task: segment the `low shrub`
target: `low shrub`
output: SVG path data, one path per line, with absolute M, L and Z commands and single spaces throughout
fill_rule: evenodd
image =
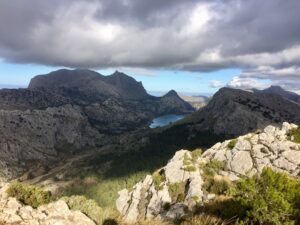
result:
M 236 139 L 231 140 L 228 144 L 227 147 L 232 150 L 235 146 L 236 145 L 238 140 Z
M 299 203 L 300 195 L 300 179 L 292 179 L 285 174 L 272 171 L 270 168 L 265 168 L 260 176 L 252 177 L 252 178 L 240 181 L 237 185 L 237 190 L 234 196 L 243 206 L 250 208 L 247 212 L 247 217 L 253 221 L 263 224 L 271 223 L 278 224 L 290 224 L 297 218 L 300 223 L 300 207 Z
M 19 183 L 15 182 L 17 183 L 12 183 L 7 190 L 7 193 L 9 197 L 13 197 L 23 203 L 23 204 L 33 206 L 31 207 L 36 208 L 39 206 L 44 204 L 48 204 L 52 199 L 51 193 L 40 188 L 39 187 L 27 184 Z
M 194 161 L 198 159 L 202 154 L 202 152 L 203 152 L 201 148 L 198 148 L 196 149 L 191 152 L 192 158 Z
M 221 170 L 225 170 L 225 162 L 220 161 L 215 159 L 214 159 L 209 162 L 205 164 L 201 165 L 201 167 L 205 176 L 214 176 L 214 175 L 219 173 Z
M 183 166 L 187 166 L 191 165 L 192 161 L 193 160 L 189 157 L 188 153 L 185 153 L 184 155 L 183 162 Z
M 300 179 L 294 179 L 285 174 L 272 171 L 270 168 L 265 168 L 260 176 L 256 176 L 238 181 L 234 190 L 232 193 L 232 197 L 221 202 L 210 203 L 210 212 L 218 213 L 220 215 L 226 218 L 231 218 L 236 217 L 241 220 L 250 221 L 250 224 L 265 224 L 267 225 L 272 224 L 276 225 L 283 224 L 300 224 Z
M 288 135 L 289 139 L 290 140 L 291 140 L 297 143 L 300 143 L 300 128 L 298 127 L 299 128 L 295 128 L 290 131 Z

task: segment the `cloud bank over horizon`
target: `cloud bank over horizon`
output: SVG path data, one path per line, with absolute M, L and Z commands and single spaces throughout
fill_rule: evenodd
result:
M 229 68 L 239 68 L 243 71 L 228 83 L 228 86 L 239 88 L 250 87 L 260 88 L 265 86 L 266 79 L 271 84 L 279 84 L 289 90 L 300 91 L 300 19 L 299 15 L 300 7 L 300 2 L 296 0 L 268 0 L 262 1 L 254 0 L 250 1 L 236 0 L 154 0 L 150 1 L 146 0 L 54 0 L 50 1 L 30 0 L 23 1 L 11 0 L 1 0 L 0 5 L 0 58 L 6 61 L 16 63 L 30 63 L 60 67 L 101 69 L 106 68 L 121 67 L 143 69 L 163 69 L 202 72 L 206 72 Z M 222 85 L 220 81 L 212 80 L 211 85 L 216 88 Z

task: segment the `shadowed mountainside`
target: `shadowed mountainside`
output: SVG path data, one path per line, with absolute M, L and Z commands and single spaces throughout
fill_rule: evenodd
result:
M 254 89 L 253 92 L 256 93 L 268 94 L 281 96 L 282 97 L 291 101 L 293 101 L 297 103 L 300 103 L 300 95 L 296 94 L 296 93 L 284 90 L 282 87 L 278 86 L 272 86 L 266 89 L 262 90 L 260 90 Z
M 171 143 L 178 148 L 194 148 L 199 146 L 204 147 L 208 146 L 216 142 L 227 138 L 231 138 L 251 132 L 255 131 L 269 125 L 277 125 L 285 121 L 297 124 L 300 124 L 300 106 L 280 96 L 271 94 L 253 93 L 236 89 L 226 88 L 222 88 L 216 93 L 210 101 L 207 106 L 189 115 L 183 119 L 165 128 L 157 129 L 157 134 L 154 135 L 158 142 L 163 143 Z

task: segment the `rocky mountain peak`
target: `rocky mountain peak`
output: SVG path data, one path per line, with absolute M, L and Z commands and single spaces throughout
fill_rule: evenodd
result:
M 165 105 L 168 106 L 166 105 L 172 106 L 179 109 L 183 107 L 184 108 L 188 110 L 186 111 L 193 111 L 195 110 L 190 104 L 185 101 L 179 96 L 175 90 L 172 90 L 160 98 L 160 102 Z M 179 110 L 178 113 L 180 113 Z
M 270 87 L 265 90 L 269 90 L 267 89 L 271 90 L 280 90 L 280 91 L 284 90 L 281 86 L 273 85 L 270 86 Z
M 94 71 L 89 70 L 85 69 L 78 69 L 72 70 L 62 69 L 43 75 L 39 75 L 33 78 L 30 83 L 28 89 L 41 89 L 39 88 L 49 89 L 64 88 L 76 90 L 87 96 L 95 97 L 100 96 L 108 96 L 112 97 L 136 99 L 145 98 L 149 97 L 142 84 L 138 82 L 133 78 L 125 74 L 118 71 L 109 76 L 104 76 Z
M 269 88 L 262 90 L 258 90 L 254 89 L 253 92 L 255 93 L 259 93 L 272 95 L 276 95 L 288 100 L 292 101 L 296 103 L 300 103 L 300 95 L 297 94 L 293 92 L 284 90 L 281 86 L 270 86 Z
M 170 90 L 170 91 L 166 93 L 163 97 L 178 97 L 179 99 L 179 97 L 178 93 L 174 90 Z
M 138 218 L 145 218 L 149 219 L 158 218 L 173 220 L 178 219 L 194 211 L 197 205 L 210 201 L 216 197 L 216 194 L 210 192 L 205 185 L 208 170 L 217 167 L 216 173 L 214 179 L 225 180 L 232 182 L 244 177 L 249 177 L 261 173 L 264 168 L 270 168 L 276 171 L 284 172 L 292 176 L 300 176 L 300 144 L 295 142 L 290 132 L 300 128 L 296 125 L 284 122 L 281 127 L 269 126 L 265 127 L 262 131 L 247 134 L 238 138 L 217 143 L 202 154 L 200 150 L 196 150 L 192 152 L 185 150 L 178 151 L 165 167 L 161 168 L 151 175 L 149 175 L 142 181 L 138 183 L 130 190 L 125 189 L 119 192 L 119 197 L 116 203 L 117 208 L 127 222 L 131 223 L 135 223 Z
M 114 73 L 110 75 L 105 77 L 105 81 L 118 89 L 121 96 L 131 98 L 137 98 L 137 99 L 149 97 L 141 82 L 136 81 L 134 78 L 129 76 L 124 73 L 117 71 L 114 72 Z

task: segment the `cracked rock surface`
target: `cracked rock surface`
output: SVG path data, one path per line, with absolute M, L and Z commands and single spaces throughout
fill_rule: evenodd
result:
M 139 219 L 148 219 L 157 218 L 173 220 L 193 212 L 196 206 L 214 198 L 214 194 L 210 193 L 205 189 L 204 182 L 205 178 L 203 168 L 211 162 L 216 161 L 221 162 L 225 165 L 218 173 L 222 178 L 234 181 L 246 176 L 250 177 L 261 172 L 264 167 L 269 167 L 276 171 L 287 173 L 292 176 L 300 176 L 300 144 L 294 142 L 290 140 L 289 134 L 292 129 L 298 128 L 298 126 L 284 122 L 280 128 L 272 126 L 268 126 L 261 131 L 254 133 L 250 133 L 233 140 L 229 140 L 216 144 L 202 154 L 196 154 L 187 150 L 181 150 L 175 153 L 174 157 L 170 160 L 166 166 L 155 172 L 152 176 L 148 175 L 145 180 L 138 183 L 130 190 L 125 189 L 119 192 L 119 197 L 116 202 L 117 208 L 124 218 L 129 223 L 134 223 Z

